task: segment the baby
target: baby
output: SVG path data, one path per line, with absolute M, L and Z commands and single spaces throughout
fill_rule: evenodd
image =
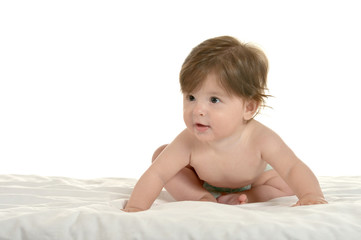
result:
M 254 119 L 259 110 L 265 104 L 267 85 L 268 60 L 262 51 L 255 47 L 248 44 L 244 44 L 229 36 L 224 36 L 206 40 L 193 49 L 183 64 L 180 74 L 180 83 L 183 96 L 183 114 L 186 127 L 169 145 L 162 146 L 156 150 L 153 156 L 153 163 L 138 181 L 124 210 L 128 212 L 134 212 L 149 209 L 161 191 L 163 187 L 178 201 L 188 200 L 217 202 L 227 204 L 241 204 L 267 201 L 274 198 L 293 195 L 297 195 L 299 201 L 293 206 L 326 203 L 317 179 L 310 169 L 304 164 L 282 140 L 277 134 Z

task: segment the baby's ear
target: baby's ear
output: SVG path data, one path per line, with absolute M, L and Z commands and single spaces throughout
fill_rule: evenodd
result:
M 257 112 L 259 107 L 260 103 L 252 99 L 245 101 L 245 110 L 244 119 L 247 121 L 253 118 Z

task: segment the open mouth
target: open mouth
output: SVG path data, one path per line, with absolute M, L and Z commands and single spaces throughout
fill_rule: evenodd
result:
M 200 124 L 201 123 L 196 123 L 195 126 L 196 130 L 200 132 L 204 132 L 208 130 L 210 127 L 211 126 Z

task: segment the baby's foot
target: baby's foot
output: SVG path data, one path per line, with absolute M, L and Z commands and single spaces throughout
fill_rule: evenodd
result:
M 217 202 L 220 203 L 231 205 L 235 205 L 244 204 L 248 202 L 248 198 L 246 194 L 232 193 L 234 194 L 230 194 L 222 195 L 221 196 L 217 198 Z

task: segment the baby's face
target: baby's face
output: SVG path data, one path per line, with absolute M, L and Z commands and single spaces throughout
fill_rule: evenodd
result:
M 187 127 L 200 141 L 219 141 L 234 136 L 238 136 L 244 128 L 245 122 L 244 114 L 245 110 L 245 106 L 244 102 L 240 97 L 228 94 L 223 87 L 221 87 L 217 80 L 217 76 L 214 74 L 209 74 L 200 88 L 192 93 L 184 94 L 183 107 L 184 112 L 183 113 L 184 120 Z

